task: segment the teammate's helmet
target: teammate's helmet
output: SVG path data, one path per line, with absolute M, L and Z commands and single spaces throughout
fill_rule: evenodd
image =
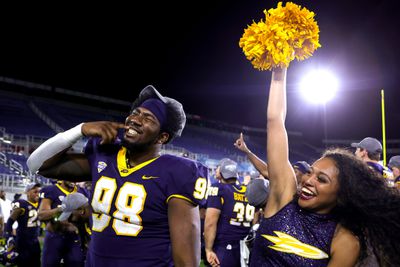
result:
M 131 107 L 131 112 L 142 104 L 145 100 L 149 99 L 154 98 L 158 99 L 165 103 L 167 107 L 167 118 L 166 124 L 163 130 L 169 134 L 169 138 L 166 143 L 170 142 L 173 139 L 180 136 L 184 128 L 186 121 L 186 116 L 181 103 L 174 99 L 167 97 L 162 96 L 152 85 L 148 85 L 141 91 L 137 99 L 133 103 Z

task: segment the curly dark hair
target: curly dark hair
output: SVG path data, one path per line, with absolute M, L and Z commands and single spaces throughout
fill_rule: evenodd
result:
M 397 189 L 389 187 L 384 179 L 376 172 L 369 168 L 367 164 L 356 157 L 348 151 L 343 149 L 329 149 L 322 156 L 332 159 L 339 171 L 338 177 L 339 185 L 337 204 L 333 211 L 341 225 L 351 231 L 354 235 L 358 237 L 360 244 L 360 250 L 359 262 L 362 263 L 368 255 L 368 247 L 372 246 L 372 250 L 381 266 L 400 266 L 400 195 Z

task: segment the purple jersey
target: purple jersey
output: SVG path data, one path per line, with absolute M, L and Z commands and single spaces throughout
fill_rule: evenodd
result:
M 45 199 L 43 198 L 50 199 L 51 201 L 51 209 L 57 208 L 57 207 L 61 206 L 64 197 L 70 194 L 78 192 L 84 194 L 85 196 L 89 196 L 86 190 L 82 188 L 75 186 L 74 191 L 70 192 L 62 188 L 59 184 L 57 184 L 53 185 L 47 186 L 41 189 L 40 195 L 40 199 Z
M 216 238 L 214 244 L 215 245 L 228 243 L 234 241 L 238 241 L 244 238 L 249 232 L 252 221 L 254 217 L 255 208 L 249 204 L 247 199 L 245 196 L 246 186 L 235 184 L 229 184 L 215 183 L 208 189 L 207 208 L 215 208 L 221 210 L 220 216 L 218 221 Z
M 388 179 L 393 180 L 393 175 L 392 171 L 388 168 L 384 166 L 379 163 L 375 162 L 367 162 L 367 164 L 370 168 L 374 170 L 383 176 L 383 178 L 387 178 Z
M 198 205 L 204 202 L 207 186 L 207 168 L 199 163 L 191 160 L 170 155 L 163 155 L 128 169 L 126 162 L 126 149 L 119 144 L 105 145 L 99 145 L 99 139 L 93 139 L 88 140 L 85 151 L 90 163 L 93 183 L 91 204 L 93 209 L 93 223 L 90 247 L 91 253 L 104 257 L 126 259 L 131 259 L 135 266 L 164 266 L 170 264 L 172 260 L 168 219 L 168 201 L 174 197 L 186 200 L 194 205 Z
M 32 203 L 24 199 L 20 199 L 12 202 L 12 209 L 18 209 L 18 208 L 22 209 L 22 213 L 17 219 L 18 224 L 17 233 L 17 239 L 18 243 L 21 242 L 28 242 L 37 241 L 39 233 L 40 228 L 40 222 L 38 219 L 38 214 L 37 210 L 38 206 L 38 203 Z
M 330 258 L 330 249 L 332 240 L 337 223 L 333 219 L 331 215 L 323 215 L 309 212 L 300 208 L 296 201 L 292 201 L 271 217 L 263 219 L 257 232 L 255 243 L 251 253 L 250 266 L 308 266 L 327 266 Z

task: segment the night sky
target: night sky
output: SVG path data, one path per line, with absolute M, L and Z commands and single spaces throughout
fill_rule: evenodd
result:
M 278 1 L 211 1 L 206 0 L 181 3 L 169 1 L 132 2 L 131 6 L 102 6 L 24 7 L 2 11 L 0 27 L 2 32 L 0 44 L 0 75 L 131 101 L 146 84 L 153 84 L 163 94 L 176 98 L 182 102 L 187 113 L 195 114 L 205 118 L 241 125 L 264 128 L 270 73 L 257 71 L 244 56 L 238 42 L 247 25 L 264 17 L 263 10 L 276 7 Z M 400 110 L 397 106 L 400 99 L 400 54 L 399 50 L 400 14 L 396 1 L 353 1 L 347 0 L 315 1 L 293 1 L 315 12 L 320 29 L 320 41 L 322 45 L 310 59 L 300 62 L 292 62 L 288 72 L 288 108 L 287 126 L 289 130 L 303 132 L 305 140 L 320 140 L 325 136 L 331 139 L 361 139 L 367 136 L 381 137 L 380 89 L 385 89 L 387 129 L 387 139 L 399 139 Z M 317 67 L 330 69 L 339 79 L 340 87 L 336 97 L 324 107 L 308 104 L 299 96 L 298 83 L 303 75 L 310 69 Z

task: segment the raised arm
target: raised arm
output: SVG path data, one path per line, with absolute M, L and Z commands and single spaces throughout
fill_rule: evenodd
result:
M 296 181 L 293 169 L 289 161 L 288 142 L 287 132 L 285 126 L 285 121 L 287 108 L 286 97 L 286 69 L 275 69 L 272 73 L 267 112 L 267 148 L 268 170 L 270 185 L 270 192 L 265 213 L 265 217 L 269 217 L 273 215 L 289 202 L 291 201 L 296 191 Z
M 85 155 L 81 153 L 79 154 L 75 153 L 75 154 L 68 153 L 68 151 L 72 146 L 74 144 L 84 136 L 96 136 L 101 137 L 103 143 L 110 143 L 114 141 L 117 135 L 118 129 L 125 127 L 120 123 L 101 121 L 103 122 L 92 122 L 80 124 L 47 140 L 34 151 L 27 160 L 27 164 L 31 172 L 37 172 L 46 177 L 55 178 L 63 180 L 70 180 L 79 181 L 90 180 L 90 167 Z
M 249 149 L 246 144 L 243 137 L 243 133 L 240 133 L 240 134 L 239 138 L 235 141 L 234 146 L 245 153 L 248 158 L 252 164 L 260 173 L 263 177 L 268 179 L 268 168 L 267 163 L 262 160 Z

